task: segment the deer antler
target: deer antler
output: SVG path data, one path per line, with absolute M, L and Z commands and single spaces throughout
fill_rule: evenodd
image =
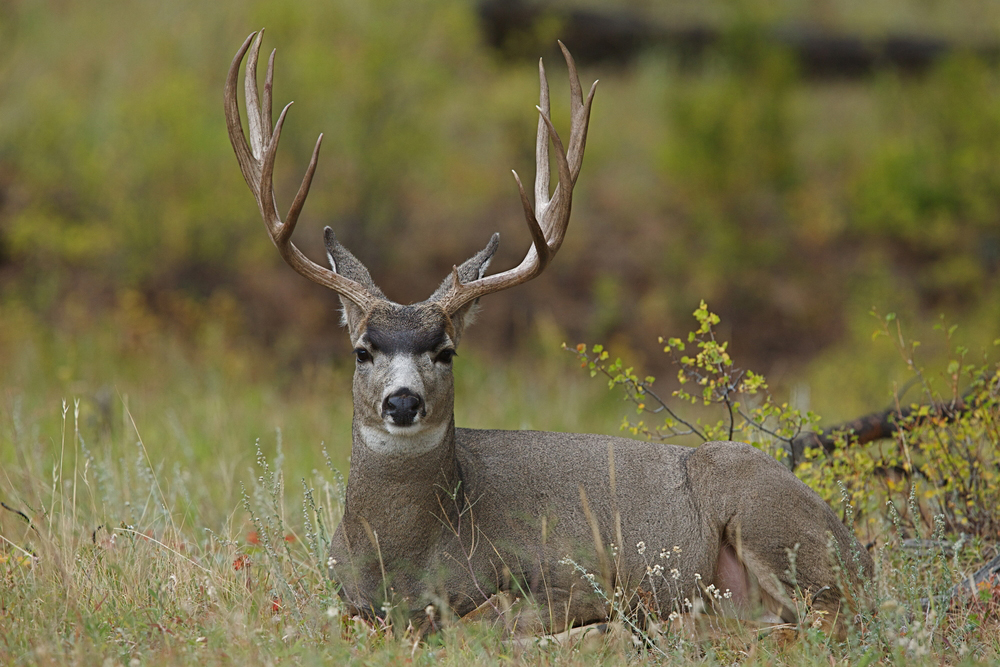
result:
M 462 283 L 456 266 L 452 273 L 452 287 L 439 303 L 450 316 L 464 305 L 485 295 L 512 287 L 533 279 L 543 271 L 562 244 L 570 217 L 572 193 L 582 165 L 592 101 L 596 88 L 597 80 L 592 86 L 585 101 L 573 58 L 565 46 L 558 42 L 568 66 L 571 92 L 571 125 L 568 153 L 550 119 L 549 91 L 543 63 L 539 60 L 540 91 L 539 118 L 536 148 L 535 207 L 530 204 L 517 172 L 513 172 L 518 188 L 526 219 L 533 242 L 525 257 L 518 266 L 501 273 Z M 554 145 L 559 178 L 555 191 L 549 196 L 550 180 L 549 140 Z
M 299 273 L 310 280 L 334 290 L 366 311 L 374 299 L 373 295 L 361 284 L 309 260 L 290 240 L 310 187 L 317 163 L 323 135 L 319 135 L 309 164 L 298 191 L 284 221 L 280 218 L 274 198 L 272 179 L 275 157 L 283 123 L 291 102 L 283 108 L 275 125 L 271 131 L 271 101 L 273 77 L 274 51 L 270 55 L 263 95 L 263 105 L 259 99 L 257 87 L 257 64 L 263 30 L 248 36 L 232 61 L 225 86 L 225 110 L 229 137 L 245 180 L 254 196 L 271 239 L 284 260 Z M 241 123 L 237 93 L 237 82 L 240 65 L 249 47 L 250 52 L 245 71 L 245 89 L 250 145 L 246 140 Z

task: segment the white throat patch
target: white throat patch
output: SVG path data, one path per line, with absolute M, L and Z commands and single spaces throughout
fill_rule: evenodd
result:
M 448 427 L 447 423 L 429 427 L 422 427 L 419 423 L 406 427 L 389 427 L 397 433 L 387 432 L 382 429 L 363 425 L 359 426 L 360 436 L 362 441 L 366 447 L 378 454 L 411 456 L 425 453 L 431 451 L 442 443 Z

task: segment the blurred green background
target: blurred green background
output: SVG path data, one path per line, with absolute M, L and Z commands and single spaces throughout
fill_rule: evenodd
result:
M 890 344 L 872 344 L 870 308 L 899 313 L 909 332 L 924 341 L 928 362 L 945 354 L 929 330 L 941 318 L 960 324 L 958 340 L 978 351 L 1000 332 L 1000 72 L 989 47 L 1000 39 L 1000 8 L 994 3 L 921 0 L 781 2 L 554 2 L 533 6 L 539 19 L 490 45 L 477 4 L 458 0 L 251 2 L 0 2 L 0 388 L 8 416 L 27 402 L 51 411 L 56 397 L 83 396 L 97 423 L 116 422 L 122 395 L 165 384 L 198 387 L 187 404 L 176 391 L 162 405 L 147 397 L 146 410 L 176 413 L 175 432 L 198 408 L 210 416 L 246 404 L 245 442 L 274 426 L 268 413 L 316 400 L 346 421 L 351 360 L 333 295 L 286 268 L 270 244 L 228 144 L 221 93 L 230 59 L 249 32 L 265 26 L 265 51 L 276 47 L 275 106 L 292 101 L 274 178 L 280 208 L 291 202 L 318 132 L 326 133 L 319 168 L 294 241 L 319 262 L 322 226 L 331 225 L 392 299 L 422 301 L 451 268 L 502 232 L 495 271 L 519 262 L 529 241 L 510 169 L 531 180 L 537 96 L 536 56 L 547 58 L 556 127 L 564 128 L 568 109 L 565 70 L 553 47 L 576 9 L 633 18 L 651 26 L 708 26 L 718 37 L 693 60 L 660 42 L 612 60 L 580 57 L 583 84 L 601 78 L 568 238 L 551 268 L 532 284 L 489 297 L 462 353 L 460 416 L 481 426 L 617 429 L 612 410 L 580 416 L 569 401 L 549 409 L 549 420 L 526 417 L 516 405 L 496 406 L 493 369 L 508 376 L 507 390 L 523 393 L 540 376 L 568 397 L 573 365 L 558 343 L 602 342 L 655 375 L 673 375 L 656 339 L 691 330 L 690 314 L 703 298 L 720 315 L 735 358 L 834 421 L 887 405 L 893 380 L 906 374 Z M 950 47 L 917 72 L 885 63 L 861 74 L 812 76 L 777 32 L 795 27 L 874 40 L 900 34 L 945 39 Z M 231 387 L 259 387 L 261 395 L 232 394 Z M 289 401 L 279 410 L 269 391 Z

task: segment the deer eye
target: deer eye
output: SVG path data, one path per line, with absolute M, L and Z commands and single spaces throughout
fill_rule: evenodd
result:
M 440 363 L 446 364 L 450 364 L 457 353 L 454 348 L 445 348 L 438 353 L 433 361 Z
M 371 362 L 373 359 L 372 355 L 367 349 L 359 347 L 354 350 L 356 357 L 357 363 L 364 363 Z

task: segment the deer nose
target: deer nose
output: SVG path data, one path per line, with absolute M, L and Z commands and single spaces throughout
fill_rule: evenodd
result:
M 415 394 L 408 388 L 403 387 L 386 397 L 383 403 L 383 415 L 390 417 L 395 425 L 408 426 L 412 424 L 417 416 L 423 410 L 423 400 L 420 396 Z

